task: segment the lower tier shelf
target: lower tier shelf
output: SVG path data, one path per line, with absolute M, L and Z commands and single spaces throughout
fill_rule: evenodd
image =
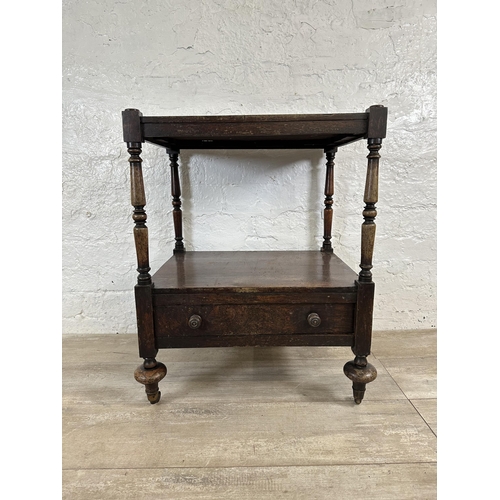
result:
M 232 292 L 246 292 L 251 291 L 272 293 L 298 291 L 311 292 L 315 291 L 356 292 L 357 274 L 335 254 L 317 251 L 201 251 L 174 254 L 152 277 L 156 293 L 220 292 L 226 290 Z
M 355 326 L 357 293 L 356 274 L 334 254 L 309 251 L 274 252 L 194 252 L 175 254 L 153 277 L 153 312 L 155 336 L 157 348 L 186 347 L 284 345 L 352 345 Z

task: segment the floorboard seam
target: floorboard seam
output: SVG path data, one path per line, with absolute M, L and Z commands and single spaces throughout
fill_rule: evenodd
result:
M 413 401 L 409 399 L 409 401 L 415 409 L 430 430 L 437 439 L 437 435 L 429 424 L 413 403 Z M 432 398 L 427 398 L 430 399 Z
M 426 420 L 418 410 L 415 406 L 412 401 L 406 394 L 394 378 L 383 362 L 380 358 L 377 358 L 391 378 L 403 394 L 407 400 L 412 406 L 423 421 L 435 437 L 437 438 L 437 435 Z M 438 399 L 436 398 L 421 398 L 424 399 Z
M 175 466 L 153 467 L 129 467 L 77 468 L 63 468 L 62 471 L 101 471 L 124 470 L 153 470 L 176 469 L 198 469 L 202 470 L 211 469 L 236 469 L 259 468 L 289 468 L 300 467 L 304 468 L 333 467 L 364 467 L 396 465 L 420 465 L 424 464 L 433 465 L 437 465 L 437 461 L 418 461 L 416 462 L 394 462 L 372 463 L 344 463 L 322 464 L 312 465 L 314 464 L 307 464 L 299 465 L 295 464 L 291 465 L 236 465 L 206 466 Z

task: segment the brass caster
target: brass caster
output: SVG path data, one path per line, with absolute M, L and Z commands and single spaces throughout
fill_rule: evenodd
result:
M 361 386 L 366 386 L 366 384 L 359 384 L 353 383 L 353 395 L 355 403 L 359 405 L 362 401 L 364 397 L 365 391 L 365 387 L 361 388 Z
M 147 397 L 148 399 L 151 404 L 155 404 L 159 402 L 161 397 L 161 391 L 158 391 L 154 394 L 147 394 Z

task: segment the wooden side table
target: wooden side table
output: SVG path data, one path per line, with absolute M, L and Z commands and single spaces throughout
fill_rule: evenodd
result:
M 363 113 L 295 115 L 154 117 L 142 115 L 136 108 L 122 111 L 124 138 L 130 155 L 131 189 L 138 277 L 135 293 L 140 357 L 145 361 L 135 372 L 135 379 L 145 385 L 148 401 L 156 404 L 160 399 L 159 382 L 166 374 L 166 366 L 155 359 L 159 349 L 191 347 L 244 346 L 351 346 L 355 358 L 344 365 L 344 374 L 351 379 L 355 403 L 361 403 L 367 384 L 376 378 L 377 371 L 367 360 L 371 345 L 374 287 L 371 270 L 375 233 L 376 204 L 378 196 L 379 151 L 386 133 L 387 108 L 376 104 Z M 326 155 L 326 171 L 323 245 L 319 251 L 239 251 L 185 252 L 182 231 L 181 193 L 178 170 L 178 156 L 182 149 L 323 149 Z M 366 138 L 369 150 L 361 234 L 361 258 L 359 275 L 352 270 L 333 253 L 331 244 L 334 183 L 334 158 L 339 147 Z M 175 246 L 172 256 L 154 275 L 150 275 L 145 191 L 143 182 L 141 152 L 144 141 L 165 148 L 170 160 Z

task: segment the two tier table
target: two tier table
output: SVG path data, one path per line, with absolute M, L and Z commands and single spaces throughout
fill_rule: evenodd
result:
M 367 360 L 371 345 L 374 291 L 372 272 L 380 149 L 386 134 L 387 108 L 376 104 L 362 113 L 282 115 L 190 116 L 144 116 L 137 108 L 122 111 L 124 137 L 130 157 L 131 189 L 138 277 L 135 292 L 139 355 L 144 361 L 135 372 L 136 380 L 145 385 L 148 401 L 156 404 L 160 399 L 159 383 L 166 375 L 167 367 L 156 359 L 159 349 L 236 346 L 351 346 L 355 358 L 344 365 L 344 373 L 352 382 L 354 401 L 361 404 L 367 384 L 376 378 L 377 371 Z M 315 251 L 186 251 L 182 231 L 181 191 L 178 161 L 180 150 L 289 149 L 299 150 L 320 148 L 326 154 L 326 178 L 324 194 L 324 232 L 322 247 Z M 332 233 L 334 181 L 334 159 L 339 147 L 364 139 L 369 150 L 361 228 L 360 272 L 353 271 L 332 251 Z M 143 181 L 141 153 L 144 142 L 166 149 L 170 164 L 175 245 L 172 256 L 151 276 L 150 272 L 145 190 Z

